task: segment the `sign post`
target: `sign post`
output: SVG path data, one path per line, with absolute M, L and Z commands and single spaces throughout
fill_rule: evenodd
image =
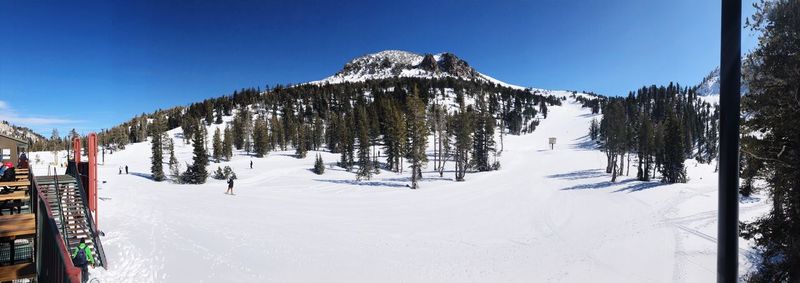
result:
M 554 137 L 550 137 L 549 140 L 549 145 L 551 146 L 551 150 L 553 150 L 554 146 L 555 143 L 556 145 L 556 138 Z

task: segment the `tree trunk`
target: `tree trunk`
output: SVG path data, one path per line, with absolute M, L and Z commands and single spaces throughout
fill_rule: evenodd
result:
M 444 165 L 444 163 L 443 159 L 445 158 L 445 154 L 442 152 L 443 146 L 442 148 L 443 143 L 442 134 L 442 129 L 438 129 L 440 130 L 439 138 L 440 136 L 438 145 L 439 147 L 439 159 L 438 159 L 440 163 L 439 166 L 440 170 Z M 440 172 L 440 176 L 441 178 L 441 174 Z
M 436 121 L 434 121 L 433 126 L 434 124 L 433 137 L 434 141 L 434 145 L 433 149 L 434 151 L 433 155 L 434 161 L 434 170 L 437 170 L 438 168 L 438 163 L 437 146 L 436 148 L 437 141 L 436 136 L 437 138 L 437 126 Z M 435 119 L 435 115 L 434 118 Z
M 641 153 L 638 153 L 637 156 L 638 160 L 637 175 L 637 179 L 642 180 L 643 178 L 642 158 L 643 158 Z
M 615 157 L 611 157 L 610 164 L 612 176 L 611 182 L 615 182 L 616 180 L 617 175 L 616 164 L 616 155 L 613 156 Z
M 411 189 L 417 189 L 417 176 L 415 172 L 416 172 L 416 166 L 412 165 L 412 173 L 411 180 L 412 184 L 411 185 Z
M 504 149 L 504 144 L 503 140 L 505 125 L 505 123 L 504 119 L 501 118 L 501 122 L 500 135 L 501 146 L 500 153 L 502 153 Z
M 628 161 L 628 167 L 626 169 L 626 176 L 629 176 L 631 163 L 630 151 L 627 155 Z

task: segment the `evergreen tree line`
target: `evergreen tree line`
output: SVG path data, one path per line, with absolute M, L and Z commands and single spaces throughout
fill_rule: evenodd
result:
M 629 175 L 632 159 L 636 162 L 636 175 L 639 180 L 646 181 L 656 177 L 656 173 L 661 173 L 661 180 L 668 183 L 687 182 L 684 159 L 693 158 L 702 163 L 709 163 L 717 157 L 718 127 L 719 112 L 716 105 L 712 105 L 698 98 L 694 88 L 687 88 L 671 83 L 667 86 L 656 86 L 644 87 L 624 97 L 599 97 L 591 100 L 583 97 L 576 98 L 586 107 L 597 107 L 604 113 L 601 121 L 593 120 L 590 125 L 589 137 L 598 142 L 607 156 L 606 172 L 612 174 L 611 181 L 615 181 L 618 175 Z
M 548 105 L 560 105 L 561 99 L 552 96 L 485 83 L 450 79 L 432 79 L 401 78 L 365 82 L 323 85 L 278 86 L 261 91 L 257 89 L 246 89 L 227 96 L 140 116 L 102 133 L 101 142 L 111 148 L 122 148 L 127 143 L 145 141 L 147 137 L 164 136 L 163 131 L 172 127 L 183 128 L 183 142 L 195 144 L 195 160 L 198 154 L 207 155 L 205 163 L 231 159 L 233 148 L 264 158 L 270 151 L 294 149 L 298 158 L 303 158 L 308 150 L 324 149 L 341 155 L 338 165 L 348 170 L 355 170 L 358 179 L 368 179 L 382 168 L 402 173 L 406 168 L 412 169 L 412 187 L 416 187 L 416 183 L 428 161 L 427 149 L 429 136 L 434 135 L 434 170 L 443 175 L 446 162 L 453 161 L 457 164 L 456 180 L 462 181 L 467 170 L 483 171 L 498 169 L 495 133 L 500 130 L 500 148 L 503 134 L 517 135 L 532 132 L 538 124 L 538 113 L 544 118 Z M 175 174 L 175 165 L 170 162 L 170 175 L 191 176 L 180 180 L 192 183 L 199 181 L 206 173 L 193 164 L 187 164 L 187 173 Z M 205 132 L 206 126 L 219 123 L 224 131 L 211 134 Z M 154 146 L 154 156 L 158 155 L 156 148 L 164 148 L 167 143 L 162 141 L 160 146 Z M 387 163 L 378 163 L 378 156 L 387 156 Z

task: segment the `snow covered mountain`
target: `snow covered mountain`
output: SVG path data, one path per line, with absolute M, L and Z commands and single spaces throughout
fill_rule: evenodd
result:
M 718 66 L 706 76 L 697 87 L 697 91 L 698 97 L 712 104 L 719 103 L 720 87 L 720 72 Z M 743 77 L 742 84 L 740 90 L 742 95 L 746 94 L 748 90 Z M 742 72 L 745 72 L 746 70 L 743 65 Z
M 345 64 L 342 70 L 333 75 L 322 80 L 311 82 L 317 84 L 335 84 L 347 82 L 360 82 L 368 80 L 383 79 L 399 77 L 442 78 L 451 77 L 466 80 L 484 81 L 518 89 L 526 89 L 524 87 L 508 84 L 481 73 L 474 69 L 464 60 L 451 53 L 428 54 L 422 55 L 410 52 L 397 50 L 387 50 L 376 53 L 369 54 L 356 58 Z
M 45 139 L 42 135 L 38 134 L 31 129 L 26 127 L 22 127 L 14 125 L 6 121 L 0 121 L 0 134 L 1 134 L 17 138 L 34 142 L 40 141 Z
M 697 91 L 698 96 L 718 96 L 720 92 L 719 87 L 720 89 L 719 81 L 720 77 L 719 72 L 719 68 L 715 68 L 712 72 L 708 74 L 698 86 Z

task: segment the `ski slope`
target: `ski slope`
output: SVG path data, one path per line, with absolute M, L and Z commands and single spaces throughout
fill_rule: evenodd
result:
M 383 171 L 368 181 L 356 182 L 353 173 L 328 166 L 323 176 L 310 172 L 316 152 L 310 152 L 305 160 L 292 157 L 293 152 L 272 152 L 264 159 L 253 158 L 254 169 L 249 169 L 250 158 L 239 152 L 232 162 L 212 163 L 210 172 L 218 166 L 231 165 L 238 176 L 234 196 L 225 195 L 226 182 L 210 179 L 205 185 L 179 185 L 149 180 L 150 144 L 144 143 L 129 145 L 127 149 L 105 157 L 105 164 L 100 166 L 99 228 L 107 235 L 102 240 L 110 265 L 108 270 L 92 269 L 92 276 L 103 282 L 700 282 L 711 282 L 715 279 L 717 180 L 712 166 L 686 161 L 691 180 L 688 184 L 666 185 L 657 182 L 641 183 L 623 175 L 615 184 L 605 172 L 605 154 L 592 148 L 585 134 L 593 114 L 567 101 L 563 107 L 550 107 L 549 115 L 532 135 L 506 136 L 500 171 L 468 174 L 465 182 L 452 182 L 452 171 L 440 179 L 429 164 L 419 190 L 407 189 L 409 175 Z M 764 201 L 742 203 L 742 220 L 748 220 L 766 212 Z M 191 160 L 191 147 L 176 139 L 176 148 L 180 162 Z M 749 268 L 747 242 L 741 241 L 741 269 Z M 322 153 L 325 163 L 338 161 L 338 155 Z M 557 137 L 558 143 L 552 151 L 547 144 L 547 137 Z M 131 175 L 118 175 L 119 166 L 129 165 Z

